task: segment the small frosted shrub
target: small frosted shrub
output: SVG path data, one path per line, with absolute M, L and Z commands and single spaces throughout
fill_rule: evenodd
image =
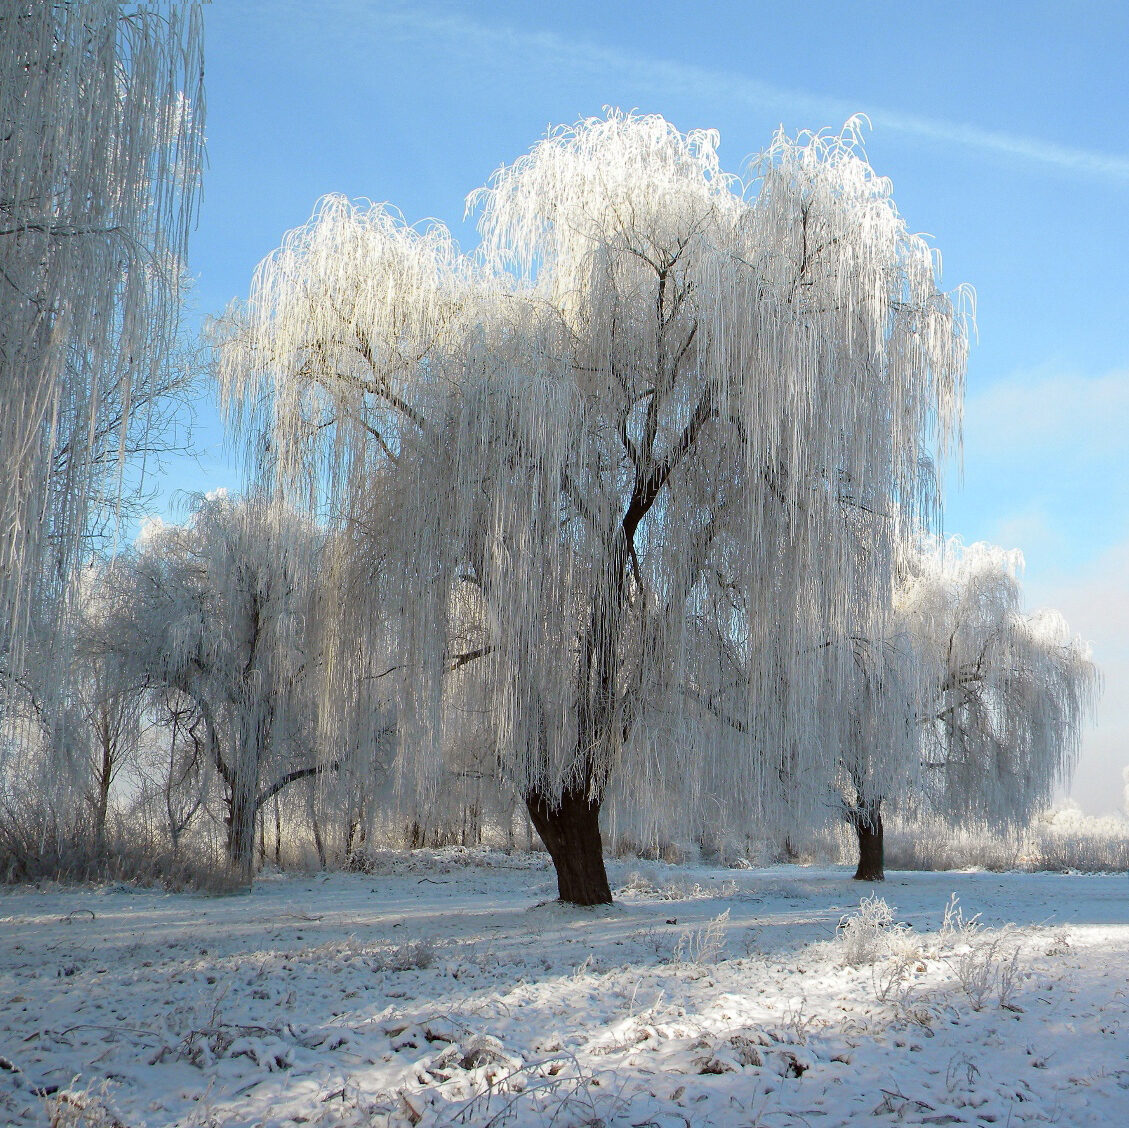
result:
M 426 969 L 432 966 L 435 960 L 436 952 L 434 942 L 426 937 L 372 953 L 369 960 L 372 970 L 397 972 Z
M 858 912 L 844 916 L 839 923 L 837 939 L 841 951 L 844 964 L 854 967 L 873 964 L 888 953 L 890 932 L 895 929 L 893 925 L 895 908 L 874 894 L 861 899 Z

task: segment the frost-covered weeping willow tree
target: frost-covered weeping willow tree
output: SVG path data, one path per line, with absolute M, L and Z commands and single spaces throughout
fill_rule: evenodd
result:
M 1083 724 L 1094 703 L 1099 680 L 1088 649 L 1056 611 L 1025 614 L 1018 576 L 1022 554 L 988 545 L 923 538 L 905 546 L 894 596 L 894 610 L 884 637 L 857 637 L 839 651 L 852 654 L 856 690 L 844 697 L 830 736 L 837 750 L 844 814 L 859 838 L 858 879 L 883 880 L 883 810 L 891 802 L 910 812 L 935 814 L 963 825 L 1005 829 L 1023 826 L 1069 777 L 1079 749 Z
M 1084 723 L 1094 708 L 1100 680 L 1088 646 L 1072 633 L 1058 611 L 1025 612 L 1018 576 L 1022 555 L 980 542 L 965 546 L 955 539 L 924 544 L 908 561 L 907 574 L 897 593 L 896 617 L 911 640 L 921 684 L 928 689 L 923 700 L 920 752 L 926 808 L 962 824 L 1009 828 L 1025 825 L 1069 778 L 1077 757 Z
M 317 568 L 323 536 L 317 528 L 274 498 L 260 497 L 234 499 L 221 492 L 201 499 L 184 525 L 152 524 L 144 531 L 139 551 L 121 556 L 104 580 L 104 597 L 115 605 L 103 618 L 101 645 L 107 656 L 114 656 L 124 684 L 169 691 L 191 703 L 191 712 L 202 721 L 207 758 L 222 784 L 227 814 L 227 857 L 234 874 L 249 882 L 252 873 L 255 818 L 267 802 L 292 782 L 315 776 L 329 765 L 315 754 L 317 650 Z
M 920 710 L 924 696 L 920 682 L 923 672 L 905 635 L 870 636 L 858 635 L 827 650 L 827 661 L 847 667 L 827 678 L 824 691 L 839 692 L 838 709 L 832 701 L 822 704 L 821 712 L 829 719 L 826 734 L 828 761 L 838 767 L 833 789 L 841 800 L 838 809 L 856 835 L 860 858 L 854 877 L 859 880 L 884 880 L 883 814 L 885 801 L 901 799 L 919 782 Z
M 118 0 L 9 0 L 0 7 L 0 661 L 9 671 L 20 667 L 30 617 L 50 635 L 65 604 L 58 596 L 81 552 L 91 501 L 102 499 L 122 468 L 114 450 L 123 448 L 140 400 L 149 409 L 177 327 L 181 265 L 201 162 L 203 96 L 199 5 L 173 0 L 126 4 Z
M 460 734 L 448 697 L 472 678 L 490 721 L 499 773 L 521 796 L 556 866 L 561 899 L 585 904 L 610 900 L 598 824 L 604 794 L 617 780 L 658 817 L 671 800 L 692 808 L 701 796 L 722 794 L 751 821 L 767 808 L 823 800 L 827 778 L 817 701 L 830 701 L 820 649 L 890 607 L 894 515 L 911 528 L 929 515 L 931 476 L 922 470 L 929 441 L 945 442 L 960 399 L 966 348 L 964 318 L 938 289 L 932 253 L 896 213 L 888 182 L 871 172 L 852 122 L 841 136 L 776 137 L 746 186 L 719 168 L 716 132 L 680 133 L 661 118 L 614 114 L 555 131 L 469 198 L 483 236 L 477 257 L 462 256 L 444 227 L 409 228 L 388 207 L 359 207 L 333 196 L 258 269 L 247 309 L 221 352 L 221 373 L 251 435 L 266 433 L 264 470 L 355 532 L 357 566 L 368 578 L 350 611 L 391 654 L 399 677 L 397 718 L 402 759 L 413 787 L 425 793 Z M 880 514 L 863 553 L 842 514 L 855 508 Z

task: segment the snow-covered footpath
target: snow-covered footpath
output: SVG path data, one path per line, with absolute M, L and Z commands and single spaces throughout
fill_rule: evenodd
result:
M 875 891 L 894 912 L 890 919 L 843 868 L 739 870 L 613 862 L 616 906 L 585 911 L 553 904 L 554 880 L 543 858 L 451 850 L 385 857 L 376 874 L 262 878 L 250 895 L 220 898 L 124 888 L 0 891 L 0 1124 L 143 1128 L 173 1125 L 762 1125 L 1129 1124 L 1129 880 L 1125 876 L 894 873 Z

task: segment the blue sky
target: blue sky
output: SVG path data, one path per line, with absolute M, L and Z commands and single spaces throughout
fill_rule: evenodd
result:
M 949 472 L 945 531 L 1024 549 L 1031 606 L 1056 605 L 1093 645 L 1107 678 L 1099 725 L 1088 735 L 1073 794 L 1086 811 L 1101 812 L 1122 806 L 1122 768 L 1129 760 L 1129 170 L 1129 3 L 1119 2 L 779 3 L 590 2 L 402 3 L 373 0 L 215 0 L 206 9 L 209 161 L 191 259 L 197 314 L 214 313 L 247 290 L 255 267 L 328 191 L 394 203 L 408 219 L 442 218 L 469 248 L 475 231 L 463 222 L 463 201 L 497 166 L 525 152 L 550 126 L 601 113 L 604 105 L 662 114 L 680 128 L 717 127 L 725 167 L 739 172 L 777 129 L 837 128 L 855 112 L 870 116 L 870 163 L 893 181 L 895 201 L 913 229 L 929 233 L 942 254 L 944 286 L 970 283 L 978 294 L 978 337 L 969 368 L 963 479 Z M 169 491 L 239 485 L 212 409 L 201 407 L 201 464 L 173 463 Z

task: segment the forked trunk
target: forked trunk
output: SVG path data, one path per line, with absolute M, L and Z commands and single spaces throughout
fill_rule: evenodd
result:
M 850 820 L 856 832 L 859 846 L 859 860 L 854 879 L 869 881 L 884 881 L 884 855 L 883 824 L 881 814 L 881 800 L 875 800 L 860 805 L 851 812 Z
M 599 823 L 600 802 L 579 791 L 565 790 L 556 806 L 545 796 L 536 792 L 527 793 L 526 802 L 532 823 L 550 854 L 557 873 L 559 900 L 583 906 L 612 903 L 612 897 L 604 864 Z

